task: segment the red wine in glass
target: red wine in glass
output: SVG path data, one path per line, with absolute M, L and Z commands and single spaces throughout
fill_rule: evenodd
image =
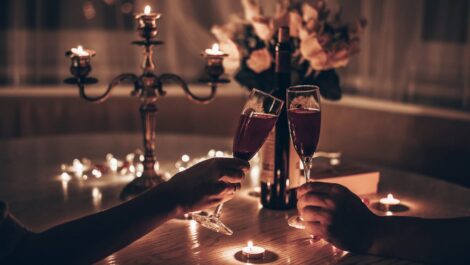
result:
M 287 88 L 287 102 L 289 129 L 294 147 L 301 160 L 304 167 L 304 174 L 307 183 L 310 179 L 310 175 L 313 157 L 317 147 L 320 135 L 321 121 L 321 112 L 319 87 L 308 85 L 300 85 Z M 302 218 L 299 216 L 293 216 L 288 219 L 288 224 L 294 228 L 305 229 L 305 225 Z
M 234 157 L 248 161 L 256 154 L 261 147 L 276 123 L 283 106 L 284 102 L 268 94 L 258 90 L 253 89 L 243 109 L 240 117 L 233 144 L 233 153 Z M 220 233 L 228 235 L 232 235 L 233 231 L 224 224 L 220 219 L 223 204 L 219 204 L 212 214 L 202 213 L 196 214 L 192 214 L 192 219 L 196 221 L 203 226 Z
M 275 125 L 277 119 L 277 115 L 262 113 L 251 112 L 241 115 L 238 126 L 236 132 L 233 144 L 233 156 L 247 161 L 251 160 L 261 147 L 266 139 L 269 133 Z
M 321 114 L 320 110 L 316 109 L 302 108 L 288 110 L 288 117 L 293 143 L 296 150 L 300 157 L 313 157 L 314 153 L 316 150 L 320 135 L 321 121 Z

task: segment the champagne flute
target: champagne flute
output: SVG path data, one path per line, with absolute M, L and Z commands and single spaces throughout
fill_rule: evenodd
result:
M 268 94 L 256 89 L 253 89 L 242 111 L 233 143 L 233 153 L 234 157 L 248 161 L 257 153 L 265 141 L 270 132 L 273 128 L 282 109 L 284 102 Z M 208 214 L 204 212 L 192 215 L 192 218 L 203 226 L 212 230 L 228 235 L 232 235 L 233 231 L 223 224 L 220 218 L 223 204 L 218 205 L 213 214 Z
M 304 169 L 304 175 L 306 179 L 306 182 L 310 181 L 310 175 L 313 157 L 316 150 L 320 135 L 321 119 L 320 96 L 319 87 L 310 85 L 300 85 L 287 88 L 287 114 L 291 138 L 295 149 L 302 161 Z M 300 229 L 305 229 L 305 225 L 302 220 L 301 216 L 293 216 L 288 219 L 288 224 L 292 227 Z

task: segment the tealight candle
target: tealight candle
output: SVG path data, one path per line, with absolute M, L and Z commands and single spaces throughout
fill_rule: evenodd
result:
M 214 43 L 211 49 L 207 49 L 205 50 L 205 54 L 211 56 L 224 56 L 225 53 L 219 49 L 221 48 L 220 47 L 218 43 Z
M 243 256 L 248 259 L 260 259 L 264 257 L 266 250 L 263 248 L 258 246 L 254 246 L 252 241 L 248 241 L 248 243 L 246 247 L 243 247 L 242 252 Z
M 144 9 L 144 13 L 139 14 L 135 16 L 136 21 L 137 19 L 138 25 L 138 30 L 141 36 L 142 37 L 148 40 L 155 37 L 158 33 L 157 28 L 157 21 L 161 16 L 161 14 L 151 12 L 151 8 L 148 4 Z
M 382 198 L 378 201 L 382 204 L 386 206 L 393 206 L 398 205 L 400 204 L 400 200 L 396 198 L 390 193 L 389 193 L 386 198 Z
M 214 43 L 211 49 L 207 49 L 202 53 L 201 54 L 206 60 L 206 73 L 210 76 L 212 80 L 217 80 L 224 72 L 223 62 L 224 58 L 228 56 L 229 55 L 220 50 L 220 47 L 218 43 Z

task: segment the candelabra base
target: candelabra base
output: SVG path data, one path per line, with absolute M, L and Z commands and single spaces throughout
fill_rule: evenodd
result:
M 127 200 L 132 198 L 144 192 L 149 189 L 162 183 L 165 182 L 165 178 L 161 174 L 157 174 L 153 176 L 143 176 L 135 178 L 135 179 L 126 185 L 123 189 L 120 194 L 120 199 L 123 200 Z

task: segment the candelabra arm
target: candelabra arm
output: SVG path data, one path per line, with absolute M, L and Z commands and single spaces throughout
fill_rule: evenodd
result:
M 168 73 L 164 73 L 157 78 L 160 83 L 164 83 L 168 81 L 177 83 L 181 86 L 184 91 L 186 96 L 191 100 L 199 103 L 206 104 L 213 100 L 215 97 L 217 86 L 215 82 L 211 82 L 211 93 L 207 96 L 204 97 L 198 96 L 192 93 L 189 88 L 188 84 L 179 76 L 174 74 Z
M 87 95 L 85 91 L 85 83 L 78 81 L 78 82 L 80 97 L 88 101 L 95 103 L 99 103 L 103 102 L 109 97 L 111 90 L 122 82 L 129 81 L 130 81 L 134 82 L 135 86 L 135 90 L 137 90 L 138 84 L 138 78 L 135 74 L 125 73 L 127 74 L 122 74 L 115 77 L 109 84 L 106 90 L 102 95 L 94 97 L 90 96 Z

